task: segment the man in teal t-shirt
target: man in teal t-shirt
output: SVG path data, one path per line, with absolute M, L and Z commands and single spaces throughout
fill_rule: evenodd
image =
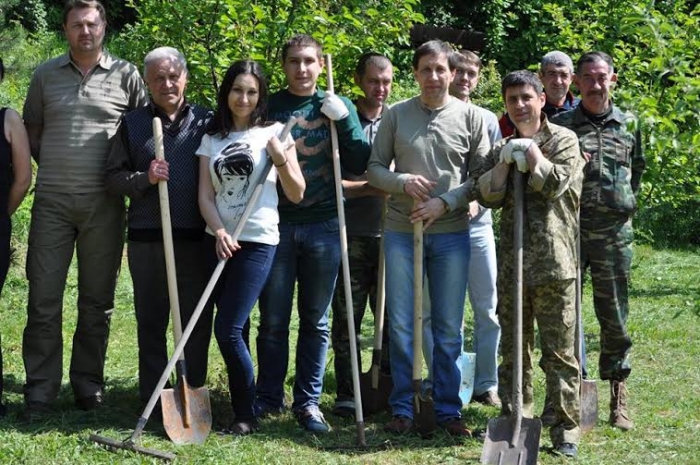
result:
M 364 135 L 356 110 L 349 100 L 318 89 L 315 83 L 324 66 L 321 45 L 308 35 L 295 35 L 283 46 L 282 59 L 288 87 L 270 96 L 268 114 L 270 120 L 285 122 L 292 117 L 299 118 L 292 130 L 299 161 L 306 183 L 304 199 L 298 204 L 292 204 L 279 189 L 280 241 L 268 281 L 260 297 L 260 323 L 257 341 L 257 349 L 259 366 L 256 399 L 258 416 L 279 412 L 284 408 L 284 386 L 289 354 L 289 328 L 295 286 L 298 282 L 299 335 L 297 344 L 296 367 L 292 409 L 303 428 L 313 433 L 326 433 L 330 429 L 319 409 L 329 338 L 328 316 L 340 263 L 341 254 L 330 137 L 330 120 L 335 121 L 339 142 L 341 163 L 344 169 L 358 175 L 364 173 L 371 149 Z

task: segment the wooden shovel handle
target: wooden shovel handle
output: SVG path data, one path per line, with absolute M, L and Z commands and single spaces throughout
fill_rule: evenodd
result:
M 378 389 L 379 383 L 379 375 L 381 364 L 381 359 L 385 318 L 385 285 L 386 277 L 385 273 L 384 238 L 384 227 L 386 216 L 386 198 L 382 203 L 381 226 L 381 234 L 379 242 L 379 248 L 377 286 L 374 321 L 375 320 L 374 334 L 373 361 L 371 369 L 371 385 L 374 390 Z
M 362 406 L 359 371 L 359 363 L 357 353 L 357 340 L 354 321 L 354 312 L 352 304 L 352 293 L 350 277 L 346 225 L 343 199 L 342 180 L 340 161 L 338 135 L 335 122 L 331 119 L 330 126 L 334 178 L 341 247 L 341 263 L 343 283 L 345 294 L 347 324 L 349 336 L 351 362 L 357 432 L 357 441 L 359 446 L 365 446 L 364 422 Z M 327 76 L 328 90 L 334 92 L 332 65 L 332 58 L 330 54 L 325 54 L 325 61 Z
M 414 297 L 413 304 L 414 309 L 413 330 L 413 383 L 420 383 L 422 378 L 422 338 L 423 322 L 422 318 L 423 308 L 423 221 L 418 221 L 413 224 L 413 263 L 414 267 L 413 288 L 413 293 Z M 414 200 L 414 205 L 418 203 L 418 200 Z
M 177 284 L 176 267 L 169 202 L 169 197 L 167 181 L 159 180 L 158 187 L 162 229 L 166 267 L 168 293 L 175 345 L 182 339 L 182 328 Z M 189 397 L 183 351 L 179 357 L 178 381 L 181 383 L 178 390 L 181 397 L 183 425 L 187 428 L 190 426 Z M 153 122 L 153 129 L 156 160 L 165 160 L 164 151 L 162 123 L 159 117 L 154 117 Z

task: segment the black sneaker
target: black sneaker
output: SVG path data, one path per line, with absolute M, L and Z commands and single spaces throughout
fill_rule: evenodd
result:
M 349 418 L 354 417 L 355 413 L 355 405 L 354 401 L 350 400 L 340 400 L 336 401 L 331 411 L 333 415 L 343 418 Z
M 93 395 L 81 398 L 75 400 L 75 404 L 78 409 L 85 411 L 89 411 L 94 410 L 100 408 L 104 405 L 104 401 L 102 393 L 97 393 Z
M 571 458 L 576 458 L 578 451 L 577 444 L 567 443 L 565 442 L 560 444 L 553 448 L 553 452 L 557 455 L 560 455 Z

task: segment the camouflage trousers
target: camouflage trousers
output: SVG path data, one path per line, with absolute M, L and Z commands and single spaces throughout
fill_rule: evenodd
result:
M 353 311 L 356 334 L 359 336 L 362 322 L 368 302 L 373 315 L 376 310 L 377 285 L 379 254 L 379 237 L 348 237 L 348 249 Z M 334 364 L 337 386 L 336 392 L 338 400 L 354 400 L 354 394 L 351 370 L 350 346 L 348 330 L 345 294 L 341 268 L 332 302 L 332 319 L 331 340 L 334 353 Z M 389 374 L 389 352 L 387 319 L 385 315 L 385 324 L 383 330 L 383 336 L 381 370 Z M 360 353 L 357 360 L 360 361 Z
M 564 442 L 578 444 L 580 435 L 580 417 L 579 366 L 574 355 L 575 325 L 575 279 L 567 279 L 543 285 L 525 286 L 523 290 L 523 377 L 522 381 L 523 403 L 523 415 L 532 419 L 534 402 L 532 354 L 535 343 L 535 334 L 534 323 L 537 319 L 542 353 L 542 364 L 546 377 L 546 395 L 551 399 L 556 415 L 556 422 L 549 432 L 554 445 Z M 503 403 L 502 414 L 509 415 L 512 410 L 512 398 L 514 325 L 513 316 L 514 296 L 512 280 L 500 279 L 498 289 L 498 317 L 502 329 L 501 348 L 502 363 L 499 367 L 499 394 Z
M 629 310 L 628 303 L 628 288 L 631 266 L 633 233 L 631 220 L 626 219 L 620 220 L 615 218 L 604 221 L 597 218 L 589 222 L 582 220 L 581 227 L 581 264 L 583 272 L 590 267 L 595 312 L 600 326 L 600 349 L 599 369 L 601 380 L 624 380 L 629 376 L 631 369 L 629 354 L 632 344 L 626 325 Z

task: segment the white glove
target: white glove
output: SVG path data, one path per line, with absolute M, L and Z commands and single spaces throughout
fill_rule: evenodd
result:
M 529 172 L 529 167 L 526 156 L 525 154 L 533 143 L 533 140 L 528 138 L 520 138 L 518 139 L 512 139 L 501 149 L 499 161 L 508 164 L 515 162 L 518 170 L 523 173 Z
M 337 121 L 344 119 L 349 115 L 349 111 L 343 102 L 339 97 L 328 91 L 327 91 L 322 103 L 321 112 L 324 113 L 330 120 Z

